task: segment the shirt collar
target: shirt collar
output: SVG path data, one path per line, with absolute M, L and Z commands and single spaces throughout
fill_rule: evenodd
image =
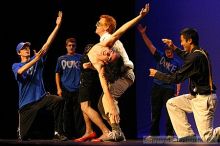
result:
M 101 42 L 107 38 L 108 38 L 110 34 L 107 32 L 103 34 L 100 38 L 100 42 Z
M 199 50 L 201 49 L 197 46 L 195 46 L 192 50 L 191 52 L 194 53 L 195 50 Z

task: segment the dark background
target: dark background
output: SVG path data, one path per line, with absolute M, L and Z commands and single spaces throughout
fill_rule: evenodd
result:
M 2 85 L 1 88 L 0 115 L 0 138 L 16 138 L 16 134 L 18 119 L 17 111 L 18 109 L 18 93 L 17 82 L 15 81 L 13 73 L 11 69 L 12 63 L 20 61 L 16 53 L 16 47 L 19 42 L 23 41 L 27 41 L 31 42 L 31 49 L 39 50 L 46 41 L 47 38 L 54 28 L 57 15 L 59 10 L 63 10 L 63 20 L 62 25 L 55 40 L 52 45 L 48 53 L 44 71 L 44 80 L 46 89 L 53 94 L 56 94 L 55 81 L 55 72 L 56 60 L 58 56 L 62 55 L 66 52 L 65 47 L 65 39 L 69 37 L 76 37 L 78 43 L 77 52 L 82 53 L 85 45 L 88 43 L 94 43 L 99 42 L 99 36 L 95 34 L 95 25 L 101 14 L 108 14 L 113 16 L 116 18 L 118 26 L 120 26 L 125 22 L 134 17 L 134 0 L 124 0 L 120 1 L 112 0 L 57 0 L 27 0 L 11 1 L 9 0 L 0 6 L 5 9 L 1 11 L 1 27 L 2 42 L 1 51 L 1 66 L 0 77 Z M 135 91 L 135 85 L 124 94 L 120 103 L 121 109 L 121 125 L 128 138 L 132 138 L 136 137 L 136 124 Z M 132 61 L 134 61 L 134 28 L 125 34 L 121 39 Z

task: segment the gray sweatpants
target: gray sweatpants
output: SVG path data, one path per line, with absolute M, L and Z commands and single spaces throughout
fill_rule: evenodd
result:
M 204 142 L 216 142 L 218 137 L 220 136 L 220 127 L 214 128 L 213 127 L 214 116 L 217 104 L 217 99 L 216 94 L 206 95 L 199 95 L 193 96 L 190 94 L 185 94 L 180 96 L 179 96 L 169 99 L 166 104 L 169 115 L 173 126 L 178 138 L 179 138 L 196 135 L 195 134 L 192 129 L 190 124 L 188 121 L 186 113 L 193 113 L 195 121 L 199 134 L 201 138 Z
M 118 105 L 118 100 L 125 91 L 134 83 L 135 77 L 133 70 L 134 69 L 129 69 L 123 77 L 118 79 L 114 83 L 110 84 L 109 85 L 110 92 L 113 98 L 117 110 L 120 112 Z M 103 93 L 99 99 L 98 108 L 103 118 L 107 120 L 107 114 L 109 113 L 109 109 L 107 104 L 106 106 L 107 101 L 106 100 L 103 96 Z

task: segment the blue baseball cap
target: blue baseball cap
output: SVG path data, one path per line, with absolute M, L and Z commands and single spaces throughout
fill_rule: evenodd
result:
M 18 52 L 26 45 L 30 46 L 32 44 L 29 42 L 21 42 L 17 45 L 16 50 Z

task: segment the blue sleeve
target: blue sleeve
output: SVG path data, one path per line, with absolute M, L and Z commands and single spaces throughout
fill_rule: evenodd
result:
M 61 61 L 60 56 L 57 60 L 57 62 L 55 70 L 56 73 L 60 73 L 61 71 Z
M 153 56 L 157 62 L 160 61 L 163 55 L 164 54 L 158 51 L 157 49 L 154 54 L 153 55 Z
M 18 74 L 18 70 L 23 66 L 19 63 L 14 63 L 12 66 L 12 70 L 14 74 L 15 78 L 18 82 L 18 80 L 22 81 L 21 80 L 26 78 L 27 76 L 26 72 L 21 75 Z
M 17 73 L 20 67 L 18 63 L 14 63 L 12 66 L 12 70 L 14 74 L 16 80 L 18 80 L 17 74 L 18 75 Z

